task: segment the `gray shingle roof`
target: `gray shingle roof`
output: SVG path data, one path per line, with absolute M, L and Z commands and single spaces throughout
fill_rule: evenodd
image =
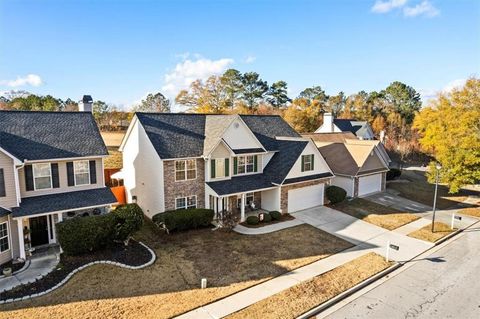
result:
M 325 178 L 334 176 L 329 172 L 324 173 L 320 174 L 305 176 L 303 176 L 295 178 L 286 179 L 283 184 L 284 185 L 292 184 L 293 183 L 297 183 L 301 182 L 308 181 Z
M 193 157 L 199 157 L 203 155 L 204 148 L 206 115 L 202 114 L 159 113 L 136 113 L 137 117 L 144 128 L 151 142 L 161 159 Z
M 20 217 L 58 211 L 72 210 L 95 206 L 107 205 L 116 203 L 117 201 L 110 189 L 106 187 L 104 188 L 92 189 L 80 191 L 46 195 L 23 198 L 20 207 L 16 207 L 12 209 L 13 217 Z
M 207 182 L 207 185 L 213 189 L 219 196 L 238 193 L 243 192 L 248 192 L 256 190 L 261 189 L 269 188 L 274 186 L 271 182 L 269 178 L 264 174 L 258 174 L 256 175 L 247 175 L 234 177 L 230 180 L 219 181 L 211 182 Z
M 300 135 L 285 121 L 279 116 L 275 115 L 264 115 L 260 116 L 256 115 L 241 115 L 242 119 L 252 131 L 260 142 L 264 147 L 267 151 L 273 151 L 278 150 L 277 142 L 278 141 L 274 138 L 279 136 L 286 137 L 300 137 Z
M 352 155 L 343 143 L 333 143 L 328 145 L 324 146 L 318 148 L 320 152 L 330 167 L 334 174 L 338 174 L 345 175 L 354 176 L 358 173 L 359 168 Z
M 0 208 L 0 217 L 6 216 L 6 215 L 10 214 L 10 211 L 7 210 L 1 207 Z
M 64 158 L 107 155 L 108 153 L 92 114 L 88 112 L 44 112 L 22 111 L 0 111 L 0 146 L 8 152 L 20 160 L 34 160 Z
M 369 124 L 365 121 L 360 121 L 349 119 L 334 119 L 334 123 L 340 130 L 344 132 L 348 131 L 354 133 L 356 136 L 361 137 L 367 137 L 368 131 L 368 126 Z
M 236 154 L 240 154 L 263 153 L 265 152 L 265 150 L 261 148 L 250 148 L 248 149 L 235 149 L 232 151 Z

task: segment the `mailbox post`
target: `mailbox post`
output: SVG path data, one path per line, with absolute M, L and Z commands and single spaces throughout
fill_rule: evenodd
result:
M 392 249 L 396 251 L 399 251 L 399 246 L 397 245 L 391 244 L 389 240 L 387 243 L 386 257 L 386 261 L 389 262 L 390 260 L 390 249 Z

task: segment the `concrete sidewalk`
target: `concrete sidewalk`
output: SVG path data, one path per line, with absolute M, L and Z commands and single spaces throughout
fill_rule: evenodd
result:
M 59 261 L 59 255 L 58 248 L 50 247 L 46 252 L 35 255 L 29 260 L 30 264 L 27 268 L 9 277 L 0 278 L 0 291 L 6 291 L 14 288 L 20 285 L 29 283 L 34 282 L 44 276 L 51 272 L 57 265 Z
M 378 227 L 343 213 L 324 206 L 320 206 L 292 214 L 298 221 L 306 223 L 357 245 L 349 249 L 272 279 L 220 300 L 193 310 L 176 318 L 191 319 L 210 319 L 223 317 L 242 309 L 311 278 L 315 277 L 344 264 L 369 252 L 375 252 L 385 257 L 387 242 L 400 246 L 400 251 L 391 250 L 390 255 L 391 260 L 404 261 L 409 260 L 433 246 L 433 244 L 416 239 Z

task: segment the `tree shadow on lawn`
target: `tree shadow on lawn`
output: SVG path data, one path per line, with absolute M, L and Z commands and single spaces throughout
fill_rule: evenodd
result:
M 8 315 L 18 317 L 29 314 L 39 314 L 34 311 L 40 307 L 47 313 L 46 318 L 67 311 L 65 315 L 73 318 L 76 311 L 84 316 L 86 312 L 108 315 L 114 309 L 135 318 L 139 314 L 148 315 L 155 310 L 155 317 L 169 317 L 174 316 L 227 296 L 274 277 L 324 258 L 354 246 L 353 244 L 308 225 L 302 225 L 269 234 L 251 236 L 217 230 L 203 229 L 167 235 L 156 229 L 149 223 L 134 237 L 150 246 L 157 253 L 157 261 L 151 266 L 141 270 L 127 270 L 107 265 L 89 267 L 74 276 L 66 285 L 47 295 L 35 299 L 1 306 L 7 310 L 24 309 Z M 199 289 L 201 278 L 207 278 L 209 289 Z

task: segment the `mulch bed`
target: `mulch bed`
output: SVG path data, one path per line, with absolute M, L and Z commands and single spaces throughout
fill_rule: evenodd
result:
M 79 267 L 88 263 L 102 260 L 118 262 L 130 266 L 139 266 L 149 262 L 152 256 L 149 251 L 143 246 L 134 240 L 130 240 L 128 247 L 121 244 L 116 244 L 104 250 L 88 254 L 77 256 L 66 256 L 62 254 L 57 268 L 41 279 L 33 283 L 19 286 L 11 290 L 0 293 L 0 300 L 14 299 L 48 290 L 63 280 L 70 272 Z
M 251 225 L 246 222 L 246 221 L 239 224 L 248 228 L 258 228 L 274 224 L 295 219 L 293 216 L 287 213 L 288 214 L 282 214 L 280 220 L 273 220 L 270 222 L 260 222 L 259 224 L 255 225 Z
M 3 274 L 3 269 L 6 268 L 12 268 L 12 273 L 13 273 L 21 269 L 25 264 L 25 262 L 14 263 L 11 261 L 8 262 L 1 265 L 0 266 L 0 276 L 4 275 Z

